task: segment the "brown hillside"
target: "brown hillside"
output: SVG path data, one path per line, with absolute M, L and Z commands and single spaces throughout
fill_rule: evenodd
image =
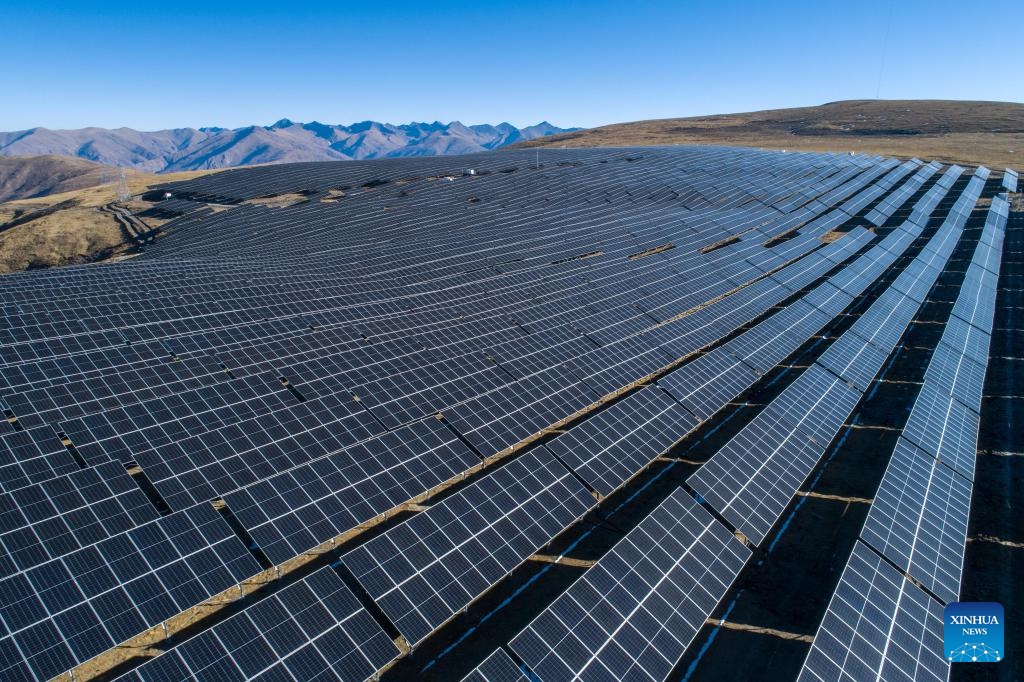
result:
M 537 139 L 515 145 L 521 147 L 636 146 L 686 144 L 711 144 L 808 151 L 851 151 L 985 165 L 995 169 L 1024 166 L 1024 104 L 1014 103 L 935 100 L 855 100 L 830 103 L 819 106 L 687 118 L 665 119 L 616 124 Z
M 124 255 L 130 245 L 114 217 L 99 208 L 117 199 L 117 182 L 109 183 L 28 199 L 0 203 L 0 274 L 34 268 L 85 263 Z M 149 186 L 168 181 L 189 179 L 211 172 L 205 171 L 158 175 L 130 171 L 127 177 L 129 190 L 134 196 L 143 193 Z M 126 205 L 137 214 L 152 206 L 149 202 L 132 201 Z M 145 218 L 150 227 L 156 227 L 164 221 Z
M 25 199 L 78 190 L 117 180 L 119 170 L 81 159 L 50 155 L 43 156 L 28 156 L 0 157 L 0 203 L 21 199 Z

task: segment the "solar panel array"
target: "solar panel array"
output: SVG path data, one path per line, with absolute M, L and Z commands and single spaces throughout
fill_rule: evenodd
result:
M 817 361 L 687 480 L 690 486 L 753 542 L 760 545 L 853 410 L 911 322 L 956 245 L 965 217 L 950 217 L 929 241 L 930 248 L 923 251 Z M 934 200 L 926 194 L 919 201 L 935 207 Z M 780 355 L 790 348 L 778 349 Z M 842 281 L 844 273 L 835 276 Z M 777 347 L 769 341 L 765 346 Z
M 279 564 L 355 527 L 436 486 L 479 463 L 479 458 L 436 419 L 409 425 L 268 478 L 224 496 L 226 502 L 260 548 L 273 563 Z
M 550 441 L 546 447 L 595 489 L 606 495 L 619 487 L 631 476 L 642 469 L 653 458 L 666 451 L 678 440 L 696 426 L 697 422 L 682 406 L 656 386 L 649 386 L 631 395 L 585 422 Z
M 75 550 L 72 542 L 60 557 L 41 562 L 28 570 L 18 570 L 0 581 L 0 615 L 4 625 L 1 643 L 4 680 L 49 678 L 225 590 L 261 570 L 258 564 L 221 516 L 209 504 L 192 507 L 115 534 Z M 45 533 L 42 522 L 32 527 Z
M 906 222 L 869 251 L 798 301 L 723 345 L 659 379 L 659 384 L 670 392 L 698 417 L 707 418 L 754 383 L 758 378 L 784 359 L 844 309 L 886 269 L 891 266 L 923 229 L 922 225 Z M 852 336 L 836 341 L 831 357 L 842 357 L 846 346 L 857 346 L 862 353 L 876 355 L 881 352 Z M 944 253 L 956 245 L 948 240 L 956 236 L 955 225 L 964 222 L 969 211 L 958 210 L 957 222 L 944 225 L 938 241 Z M 980 194 L 983 185 L 973 184 L 957 199 L 956 206 L 973 206 Z M 854 384 L 863 390 L 874 374 L 864 377 L 864 368 L 846 363 L 848 381 L 854 370 L 862 374 Z M 853 231 L 848 245 L 851 252 L 870 239 L 869 233 Z
M 490 153 L 467 157 L 273 166 L 225 172 L 160 188 L 175 197 L 161 205 L 172 218 L 138 257 L 119 263 L 16 274 L 0 279 L 5 304 L 0 337 L 0 543 L 0 677 L 43 680 L 79 665 L 260 572 L 258 557 L 280 565 L 416 499 L 428 507 L 342 556 L 347 567 L 408 642 L 418 643 L 594 506 L 598 497 L 609 495 L 827 324 L 906 250 L 963 171 L 875 157 L 694 147 L 633 150 L 555 150 Z M 291 613 L 303 635 L 276 642 L 245 625 L 282 598 L 273 596 L 242 607 L 241 613 L 186 640 L 133 673 L 150 680 L 217 670 L 241 677 L 308 677 L 344 658 L 366 676 L 395 656 L 371 627 L 350 634 L 339 610 L 324 620 L 321 640 Z M 806 466 L 860 392 L 817 365 L 786 394 L 798 398 L 778 418 L 797 422 Z M 891 288 L 907 299 L 898 315 L 916 308 L 957 232 L 944 226 L 922 264 Z M 848 222 L 863 212 L 882 225 L 919 192 L 911 218 L 880 240 Z M 955 310 L 966 348 L 978 350 L 975 326 L 988 310 L 980 298 Z M 974 176 L 954 206 L 949 223 L 962 226 L 985 181 Z M 429 503 L 438 490 L 510 452 L 514 459 Z M 827 402 L 833 410 L 823 422 L 798 420 L 798 408 Z M 881 337 L 865 323 L 860 335 L 881 353 L 899 337 Z M 520 455 L 530 441 L 581 415 L 560 435 Z M 248 201 L 279 194 L 302 198 L 280 209 Z M 316 594 L 347 594 L 311 584 L 312 576 L 298 582 Z M 237 660 L 244 638 L 261 655 Z M 977 376 L 965 373 L 953 383 L 973 388 Z M 821 238 L 838 227 L 846 232 L 826 245 Z M 352 623 L 374 619 L 355 609 Z M 702 510 L 683 506 L 703 524 Z
M 959 599 L 971 499 L 983 385 L 993 321 L 992 314 L 971 315 L 972 324 L 955 312 L 990 308 L 981 302 L 994 301 L 1008 208 L 1005 195 L 995 197 L 948 323 L 929 363 L 920 392 L 873 501 L 856 546 L 803 667 L 801 679 L 862 679 L 867 675 L 898 679 L 947 679 L 949 663 L 936 653 L 942 645 L 940 638 L 943 605 Z M 863 613 L 876 608 L 887 618 L 895 617 L 894 629 L 879 633 L 876 619 L 850 619 L 851 609 Z M 972 306 L 961 306 L 962 299 L 973 302 Z

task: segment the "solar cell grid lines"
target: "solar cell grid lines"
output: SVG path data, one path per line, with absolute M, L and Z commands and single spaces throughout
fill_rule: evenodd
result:
M 970 409 L 980 414 L 982 407 L 982 397 L 987 361 L 979 362 L 969 357 L 962 347 L 958 348 L 945 342 L 945 334 L 943 340 L 937 345 L 924 377 L 925 383 L 933 383 Z M 987 338 L 984 344 L 987 351 Z
M 174 509 L 213 499 L 225 493 L 259 481 L 268 476 L 301 464 L 377 434 L 384 429 L 345 395 L 307 402 L 212 431 L 181 439 L 136 455 L 137 459 L 166 502 Z
M 817 364 L 828 369 L 838 376 L 848 381 L 860 391 L 865 393 L 888 357 L 888 353 L 852 334 L 845 334 L 838 339 L 816 360 Z
M 758 375 L 738 357 L 723 346 L 707 353 L 658 379 L 658 385 L 671 394 L 691 412 L 702 420 L 708 419 L 734 397 L 757 381 Z
M 837 296 L 824 300 L 812 298 L 813 292 L 801 300 L 795 301 L 721 347 L 737 358 L 742 358 L 743 364 L 750 367 L 758 376 L 766 374 L 829 322 L 832 315 L 817 308 L 809 301 L 816 300 L 829 307 L 842 304 L 844 308 L 851 298 Z M 839 291 L 826 284 L 819 288 L 829 290 L 825 295 Z
M 476 668 L 470 674 L 463 678 L 461 682 L 529 682 L 527 678 L 509 655 L 502 649 L 497 649 L 490 655 Z
M 5 552 L 0 566 L 0 576 L 8 576 L 20 570 L 25 570 L 158 518 L 157 510 L 120 464 L 111 462 L 20 488 L 0 496 L 0 506 L 4 511 L 1 523 L 4 531 L 0 536 L 0 546 Z
M 861 536 L 864 541 L 911 575 L 946 603 L 956 601 L 959 595 L 960 575 L 966 543 L 967 525 L 971 494 L 971 483 L 910 442 L 900 439 L 872 505 Z
M 548 442 L 545 446 L 571 469 L 576 472 L 594 488 L 604 495 L 609 494 L 697 425 L 693 416 L 655 385 L 644 388 Z
M 586 512 L 596 503 L 589 493 L 551 454 L 541 450 L 527 454 L 471 484 L 465 489 L 343 556 L 344 563 L 411 643 L 417 643 Z
M 865 679 L 945 681 L 949 674 L 949 665 L 942 656 L 943 647 L 942 632 L 943 622 L 942 607 L 862 543 L 857 541 L 798 679 L 803 682 L 817 680 L 822 682 L 847 681 L 852 682 Z
M 915 402 L 902 436 L 969 479 L 973 479 L 980 419 L 978 414 L 963 404 L 934 383 L 929 382 L 924 384 Z
M 870 343 L 887 355 L 897 346 L 906 329 L 920 308 L 920 303 L 909 296 L 889 287 L 850 328 L 849 332 Z M 938 272 L 933 272 L 932 277 L 937 276 Z
M 118 679 L 127 682 L 184 682 L 195 679 L 213 679 L 239 682 L 256 679 L 307 679 L 348 681 L 368 679 L 398 654 L 398 649 L 332 569 L 327 566 L 164 653 Z
M 435 365 L 414 368 L 405 373 L 384 378 L 353 389 L 362 404 L 388 428 L 394 428 L 432 413 L 442 412 L 447 408 L 469 399 L 511 383 L 512 377 L 481 356 L 475 357 L 471 355 L 443 361 Z
M 749 557 L 751 552 L 684 491 L 677 489 L 511 641 L 510 647 L 540 680 L 570 680 L 625 679 L 662 680 L 667 676 Z
M 224 499 L 256 543 L 272 562 L 279 564 L 359 525 L 479 464 L 479 458 L 436 419 L 428 419 L 385 434 L 227 494 Z
M 445 411 L 442 416 L 482 455 L 488 457 L 502 451 L 539 432 L 550 425 L 581 410 L 596 400 L 598 395 L 562 367 L 554 367 L 485 394 Z
M 0 615 L 11 640 L 23 656 L 5 659 L 4 678 L 14 679 L 25 677 L 49 678 L 226 589 L 259 571 L 259 566 L 224 521 L 210 505 L 200 505 L 154 521 L 0 580 Z
M 0 489 L 8 491 L 77 471 L 79 467 L 54 430 L 48 426 L 42 426 L 30 429 L 0 433 Z

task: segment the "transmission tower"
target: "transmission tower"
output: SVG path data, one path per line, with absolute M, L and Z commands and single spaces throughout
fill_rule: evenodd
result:
M 117 202 L 123 202 L 130 199 L 130 193 L 127 182 L 125 170 L 122 168 L 119 175 L 119 181 L 117 197 Z

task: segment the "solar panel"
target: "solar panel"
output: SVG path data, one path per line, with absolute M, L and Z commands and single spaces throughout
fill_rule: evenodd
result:
M 888 354 L 854 334 L 843 334 L 829 346 L 826 350 L 815 362 L 831 371 L 836 375 L 846 380 L 862 392 L 866 391 L 888 358 Z
M 778 283 L 785 287 L 787 291 L 794 292 L 799 291 L 813 282 L 835 267 L 835 263 L 824 256 L 823 251 L 813 252 L 794 264 L 771 275 L 769 279 Z M 839 244 L 845 241 L 855 241 L 851 239 L 841 239 L 833 244 Z
M 657 384 L 670 393 L 691 412 L 702 420 L 707 419 L 758 380 L 759 376 L 726 346 L 722 346 L 705 354 L 659 378 Z
M 225 495 L 228 506 L 256 543 L 272 562 L 279 564 L 357 526 L 394 507 L 427 491 L 479 463 L 479 458 L 435 418 L 409 425 Z
M 991 332 L 995 311 L 995 292 L 998 276 L 972 263 L 967 272 L 964 284 L 953 308 L 951 315 L 967 322 L 985 332 Z
M 860 393 L 821 367 L 811 366 L 695 473 L 688 478 L 687 483 L 755 544 L 761 543 L 860 399 Z
M 4 531 L 0 536 L 0 546 L 4 551 L 0 564 L 0 578 L 12 575 L 20 570 L 26 570 L 159 518 L 158 511 L 120 464 L 109 462 L 93 468 L 72 472 L 62 477 L 23 487 L 0 495 L 0 526 Z
M 981 412 L 983 388 L 986 370 L 986 366 L 966 356 L 962 351 L 941 342 L 935 348 L 923 381 L 934 385 L 976 412 Z
M 266 680 L 283 675 L 283 679 L 366 680 L 398 654 L 398 649 L 331 568 L 325 567 L 253 605 L 228 619 L 179 644 L 118 679 L 127 682 L 167 682 L 208 679 L 225 681 Z
M 502 344 L 488 350 L 489 355 L 493 357 L 501 367 L 515 377 L 520 379 L 564 363 L 571 358 L 581 355 L 594 349 L 594 343 L 574 330 L 570 328 L 571 336 L 565 337 L 560 335 L 555 337 L 554 330 L 548 330 L 553 338 L 546 339 L 547 332 L 535 332 L 524 338 Z
M 528 682 L 528 679 L 505 650 L 498 648 L 469 674 L 463 678 L 461 682 Z
M 709 306 L 694 313 L 647 331 L 640 336 L 647 342 L 659 346 L 674 360 L 686 357 L 705 346 L 727 335 L 730 331 L 719 318 L 718 311 Z
M 409 642 L 415 644 L 464 607 L 596 504 L 587 490 L 546 450 L 528 453 L 484 477 L 405 522 L 342 556 L 342 560 Z
M 989 357 L 990 334 L 956 317 L 951 316 L 947 322 L 939 345 L 945 345 L 956 349 L 979 364 L 987 365 Z
M 567 368 L 579 377 L 599 395 L 611 393 L 664 367 L 674 360 L 658 347 L 648 345 L 640 337 L 631 337 L 589 352 L 566 363 Z
M 353 391 L 364 405 L 388 428 L 392 429 L 482 394 L 509 384 L 512 378 L 481 355 L 470 355 L 442 361 L 426 367 L 415 367 L 403 373 L 378 379 L 371 383 L 355 387 Z
M 1015 171 L 1010 169 L 1006 169 L 1003 176 L 1002 183 L 1002 187 L 1005 188 L 1008 192 L 1015 193 L 1017 192 L 1018 184 L 1018 173 Z
M 0 490 L 8 491 L 77 471 L 79 467 L 53 429 L 48 426 L 41 426 L 36 428 L 0 433 Z
M 177 440 L 151 450 L 138 453 L 136 459 L 163 498 L 173 510 L 213 499 L 282 471 L 292 468 L 382 432 L 380 425 L 347 396 L 339 395 L 313 401 L 307 401 L 287 410 L 280 410 L 242 422 Z
M 857 541 L 798 678 L 802 682 L 817 680 L 824 682 L 851 682 L 868 679 L 945 682 L 949 675 L 949 665 L 942 656 L 943 646 L 942 632 L 943 624 L 942 606 L 863 544 Z
M 860 538 L 947 603 L 958 600 L 971 496 L 971 482 L 946 467 L 927 453 L 901 438 L 898 442 L 891 461 L 873 502 Z
M 891 285 L 894 290 L 901 292 L 918 302 L 922 303 L 926 300 L 934 282 L 945 263 L 945 258 L 937 264 L 933 264 L 923 259 L 919 256 L 908 265 Z
M 681 406 L 656 386 L 648 386 L 616 403 L 583 423 L 576 425 L 547 443 L 546 447 L 574 472 L 603 495 L 607 495 L 661 454 L 696 426 L 696 420 Z
M 543 680 L 610 679 L 665 680 L 752 553 L 680 488 L 644 519 L 511 641 L 510 648 L 525 661 L 530 670 Z
M 965 477 L 972 481 L 977 451 L 977 440 L 980 421 L 978 414 L 954 398 L 935 384 L 928 382 L 922 386 L 903 432 L 905 438 Z
M 837 315 L 854 301 L 854 295 L 836 287 L 830 280 L 817 287 L 801 299 L 806 303 L 815 307 L 831 319 Z M 846 272 L 855 273 L 862 260 L 858 259 L 853 265 L 842 270 L 840 274 Z M 861 258 L 870 259 L 870 252 Z
M 537 433 L 560 420 L 580 410 L 595 401 L 597 395 L 563 368 L 557 367 L 508 385 L 446 410 L 442 415 L 478 452 L 487 457 L 502 451 Z
M 829 316 L 803 300 L 798 300 L 753 327 L 726 344 L 730 351 L 759 373 L 765 374 L 798 349 L 806 341 L 829 322 Z
M 850 328 L 849 332 L 872 344 L 888 355 L 895 348 L 919 309 L 921 303 L 908 296 L 890 288 L 877 298 L 872 304 Z

